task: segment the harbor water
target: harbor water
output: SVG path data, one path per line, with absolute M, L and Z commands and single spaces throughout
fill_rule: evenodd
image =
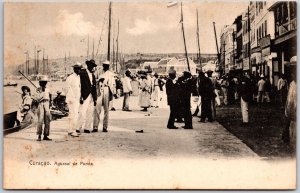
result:
M 21 88 L 23 86 L 28 86 L 31 90 L 31 94 L 34 94 L 36 90 L 36 88 L 26 80 L 16 80 L 17 84 L 17 86 L 13 86 L 3 87 L 4 88 L 3 91 L 4 92 L 3 97 L 3 112 L 4 114 L 12 112 L 18 110 L 18 105 L 21 104 L 22 101 L 21 94 L 22 93 Z M 48 88 L 50 89 L 50 93 L 52 94 L 52 98 L 56 96 L 56 93 L 58 90 L 63 91 L 63 90 L 65 83 L 65 82 L 60 81 L 57 81 L 53 82 L 48 82 L 47 87 Z M 38 88 L 39 84 L 38 81 L 33 81 L 33 82 Z

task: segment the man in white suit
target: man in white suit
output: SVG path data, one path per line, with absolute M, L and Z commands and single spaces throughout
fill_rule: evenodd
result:
M 122 81 L 123 87 L 123 89 L 124 97 L 122 110 L 125 111 L 132 111 L 129 108 L 129 98 L 131 93 L 132 95 L 131 77 L 130 79 L 131 75 L 131 73 L 128 69 L 125 73 L 125 76 Z
M 100 121 L 100 117 L 102 106 L 104 110 L 103 128 L 102 132 L 107 132 L 109 115 L 109 106 L 110 102 L 116 94 L 116 86 L 114 77 L 114 73 L 109 70 L 110 65 L 110 61 L 106 61 L 104 62 L 103 63 L 103 71 L 104 73 L 100 75 L 98 80 L 97 81 L 97 102 L 96 107 L 94 113 L 93 132 L 98 132 L 98 129 Z
M 80 77 L 79 74 L 82 67 L 82 65 L 81 64 L 77 62 L 73 67 L 74 72 L 69 76 L 67 77 L 66 82 L 67 85 L 66 90 L 66 101 L 68 105 L 69 110 L 69 114 L 68 119 L 69 119 L 68 130 L 68 134 L 73 137 L 77 137 L 79 136 L 76 130 L 79 112 L 80 101 L 81 91 Z

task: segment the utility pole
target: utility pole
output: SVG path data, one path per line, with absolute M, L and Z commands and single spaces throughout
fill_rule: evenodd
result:
M 181 3 L 181 17 L 182 31 L 184 43 L 185 53 L 186 58 L 188 67 L 188 71 L 190 71 L 190 67 L 188 57 L 186 45 L 185 36 L 184 30 L 183 17 L 182 2 Z
M 251 36 L 250 31 L 251 31 L 250 26 L 251 28 L 250 23 L 250 10 L 248 5 L 248 27 L 247 25 L 248 31 L 248 37 L 249 41 L 247 42 L 249 42 L 248 49 L 249 65 L 249 69 L 250 73 L 252 73 L 251 60 L 251 39 L 250 41 Z

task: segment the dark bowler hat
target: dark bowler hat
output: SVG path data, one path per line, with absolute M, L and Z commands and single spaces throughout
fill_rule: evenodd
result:
M 170 69 L 169 69 L 168 73 L 171 74 L 176 74 L 176 71 L 172 68 Z
M 30 88 L 27 86 L 22 86 L 21 89 L 22 91 L 27 90 L 29 92 L 30 92 Z
M 199 76 L 204 76 L 204 72 L 201 70 L 202 71 L 198 71 Z
M 209 70 L 205 73 L 210 74 L 214 73 L 212 72 L 214 71 Z
M 98 65 L 96 65 L 94 60 L 92 58 L 91 60 L 87 60 L 86 63 L 87 67 L 88 66 L 96 67 Z

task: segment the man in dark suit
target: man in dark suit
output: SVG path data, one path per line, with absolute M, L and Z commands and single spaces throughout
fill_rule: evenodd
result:
M 178 87 L 175 77 L 176 79 L 176 71 L 172 69 L 169 72 L 169 76 L 166 82 L 166 88 L 167 100 L 168 104 L 170 107 L 170 114 L 167 126 L 168 129 L 176 129 L 178 128 L 174 125 L 175 119 L 178 113 L 178 109 L 177 107 L 179 99 L 178 98 Z
M 212 116 L 211 100 L 214 99 L 215 95 L 212 82 L 209 78 L 205 76 L 203 72 L 199 72 L 199 79 L 198 88 L 198 92 L 201 97 L 201 118 L 200 122 L 205 122 L 205 119 L 208 118 L 208 121 L 211 122 L 213 121 Z
M 84 127 L 84 133 L 90 133 L 91 124 L 92 122 L 94 109 L 96 105 L 97 98 L 96 83 L 96 79 L 94 73 L 96 69 L 96 65 L 94 60 L 88 60 L 90 61 L 86 61 L 87 69 L 82 69 L 80 73 L 81 93 L 80 102 L 81 106 L 80 108 L 81 110 L 79 114 L 78 125 L 79 123 L 77 133 L 80 133 L 81 128 Z
M 182 93 L 180 96 L 181 99 L 180 99 L 182 107 L 182 115 L 184 118 L 185 125 L 182 127 L 185 129 L 193 129 L 192 122 L 191 106 L 190 99 L 191 101 L 191 96 L 193 89 L 193 81 L 191 73 L 187 71 L 185 71 L 184 70 L 183 75 L 179 81 L 178 81 L 180 89 Z

